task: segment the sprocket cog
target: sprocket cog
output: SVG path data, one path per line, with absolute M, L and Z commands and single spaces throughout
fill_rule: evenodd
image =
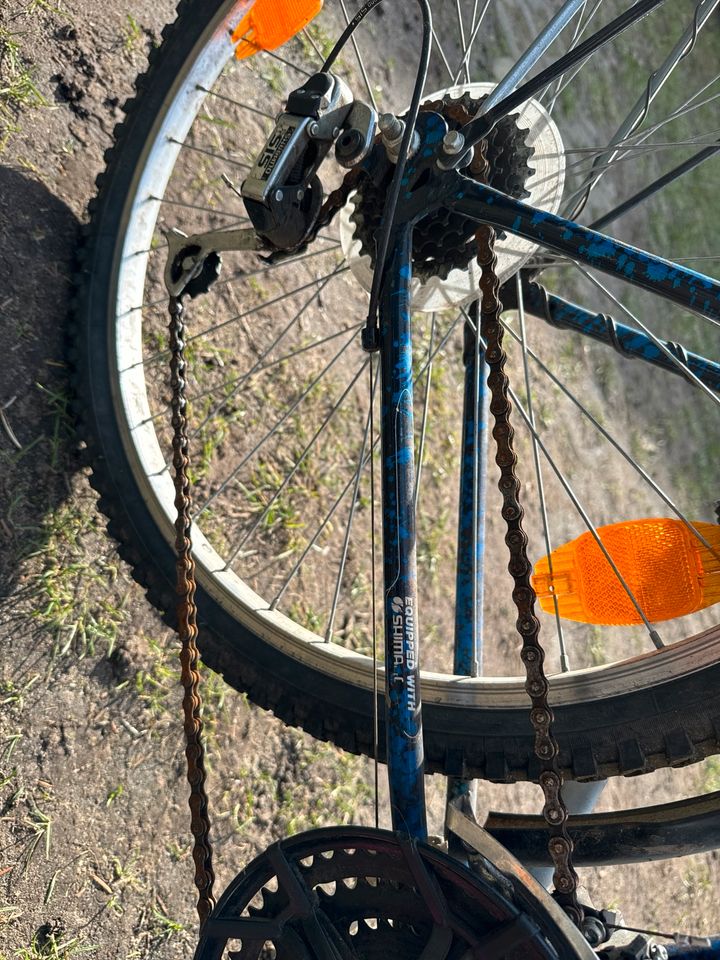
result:
M 465 269 L 477 254 L 475 239 L 477 223 L 444 207 L 417 223 L 413 235 L 413 274 L 423 282 L 433 277 L 445 280 L 453 269 Z M 512 114 L 501 119 L 487 139 L 487 159 L 489 163 L 489 185 L 516 199 L 524 199 L 530 195 L 525 186 L 535 170 L 528 165 L 535 149 L 526 143 L 528 130 L 518 126 L 519 114 Z M 354 199 L 354 210 L 350 218 L 355 227 L 355 236 L 360 241 L 362 254 L 370 257 L 374 268 L 375 262 L 375 239 L 381 224 L 385 201 L 394 172 L 394 166 L 388 162 L 388 169 L 380 182 L 366 180 L 361 183 Z M 474 98 L 467 92 L 458 98 L 446 97 L 423 104 L 421 110 L 441 113 L 452 130 L 458 130 L 475 116 L 486 97 Z M 469 168 L 465 174 L 475 178 Z

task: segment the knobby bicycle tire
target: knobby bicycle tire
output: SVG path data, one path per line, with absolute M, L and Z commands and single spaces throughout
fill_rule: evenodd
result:
M 106 154 L 107 169 L 98 179 L 98 197 L 92 202 L 77 275 L 71 358 L 77 385 L 77 410 L 102 511 L 109 517 L 109 531 L 152 604 L 174 623 L 174 552 L 134 461 L 118 393 L 114 348 L 117 263 L 133 196 L 159 126 L 193 56 L 231 5 L 229 0 L 181 0 L 176 22 L 164 29 L 162 45 L 151 52 L 149 68 L 137 81 L 137 96 L 125 104 L 125 120 L 115 128 L 115 146 Z M 589 670 L 553 683 L 550 698 L 555 714 L 554 730 L 562 748 L 561 765 L 573 778 L 590 780 L 617 774 L 630 775 L 665 766 L 689 763 L 720 750 L 720 664 L 715 662 L 720 632 L 713 627 L 701 636 L 675 644 L 661 655 L 641 656 L 610 669 Z M 373 753 L 372 692 L 368 667 L 358 670 L 359 656 L 329 648 L 327 655 L 299 644 L 293 650 L 268 634 L 267 624 L 259 633 L 255 619 L 242 623 L 200 568 L 198 599 L 201 647 L 205 662 L 258 704 L 273 711 L 281 720 L 356 753 Z M 423 710 L 425 751 L 429 771 L 507 782 L 534 777 L 533 739 L 521 686 L 460 679 L 431 680 L 425 684 Z M 382 694 L 378 706 L 382 728 L 384 706 Z M 379 755 L 384 759 L 384 737 L 380 734 Z

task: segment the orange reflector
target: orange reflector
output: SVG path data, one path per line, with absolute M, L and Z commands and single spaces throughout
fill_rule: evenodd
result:
M 232 41 L 238 44 L 235 52 L 238 59 L 246 58 L 261 50 L 273 50 L 283 45 L 307 25 L 322 10 L 324 0 L 256 0 L 248 13 L 242 20 L 232 35 Z
M 653 623 L 671 619 L 697 611 L 720 601 L 720 526 L 708 523 L 692 523 L 712 549 L 708 549 L 681 521 L 675 519 L 651 518 L 618 523 L 598 528 L 597 533 L 648 620 Z M 594 624 L 617 625 L 641 624 L 642 620 L 593 536 L 588 532 L 541 559 L 535 566 L 532 583 L 544 611 L 554 613 L 553 593 L 557 599 L 560 616 L 570 620 Z

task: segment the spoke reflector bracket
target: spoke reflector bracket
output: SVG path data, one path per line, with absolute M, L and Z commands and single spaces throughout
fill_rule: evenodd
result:
M 274 50 L 280 47 L 297 34 L 313 20 L 322 9 L 324 0 L 255 0 L 253 7 L 241 21 L 232 36 L 232 41 L 237 44 L 235 54 L 238 59 L 245 59 L 260 51 Z
M 597 528 L 597 533 L 649 621 L 655 623 L 694 613 L 720 601 L 720 525 L 699 522 L 691 524 L 712 549 L 707 546 L 679 519 L 649 518 L 622 522 Z M 532 582 L 542 609 L 553 615 L 555 611 L 553 597 L 557 599 L 560 616 L 572 621 L 602 625 L 633 625 L 642 623 L 640 616 L 591 533 L 587 532 L 536 562 Z

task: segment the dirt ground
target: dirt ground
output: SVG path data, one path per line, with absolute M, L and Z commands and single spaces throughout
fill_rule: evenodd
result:
M 173 16 L 173 0 L 132 0 L 116 6 L 92 0 L 3 0 L 0 21 L 0 401 L 4 416 L 0 440 L 0 800 L 0 958 L 179 958 L 192 956 L 196 928 L 175 643 L 120 560 L 108 536 L 82 461 L 82 440 L 74 431 L 65 357 L 70 282 L 78 232 L 123 103 L 164 23 Z M 313 826 L 373 821 L 372 766 L 287 728 L 210 675 L 206 687 L 211 793 L 219 890 L 272 839 Z M 599 903 L 619 905 L 633 924 L 708 934 L 720 928 L 720 857 L 715 853 L 632 869 L 586 871 L 583 878 Z M 720 788 L 720 767 L 711 760 L 700 766 L 609 785 L 603 806 L 632 806 Z M 481 788 L 482 807 L 529 809 L 539 801 L 534 788 Z M 440 832 L 441 783 L 430 784 L 433 829 Z M 12 82 L 13 97 L 2 96 Z

